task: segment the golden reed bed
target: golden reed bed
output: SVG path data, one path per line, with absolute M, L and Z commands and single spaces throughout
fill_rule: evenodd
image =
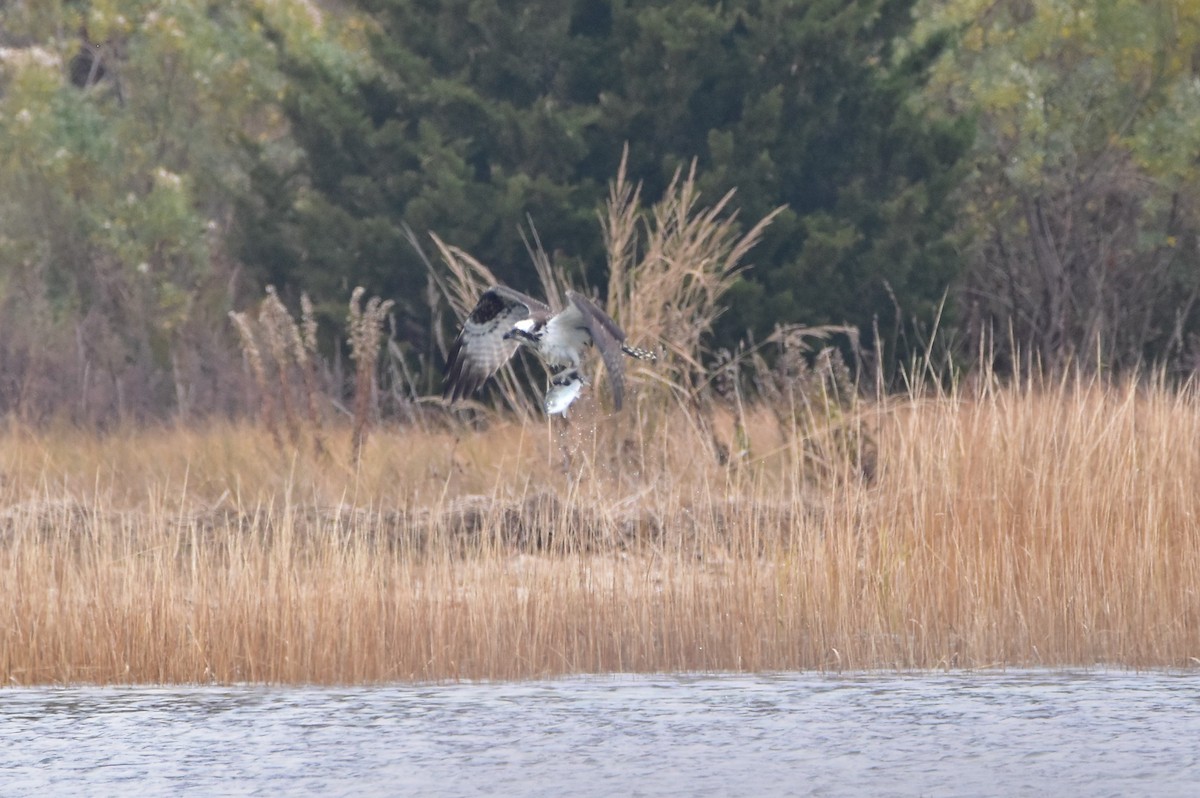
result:
M 346 450 L 281 452 L 271 437 L 253 428 L 140 431 L 106 437 L 11 430 L 0 441 L 0 669 L 6 684 L 85 682 L 354 682 L 526 677 L 601 671 L 832 669 L 1094 665 L 1190 667 L 1200 662 L 1200 402 L 1193 391 L 1074 384 L 981 391 L 970 397 L 916 397 L 864 403 L 835 425 L 787 424 L 784 414 L 759 409 L 737 426 L 731 417 L 649 419 L 635 406 L 618 421 L 432 432 L 398 430 L 373 436 L 355 469 Z

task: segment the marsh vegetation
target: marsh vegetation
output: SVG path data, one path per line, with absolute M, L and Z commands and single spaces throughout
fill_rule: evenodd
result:
M 371 438 L 353 468 L 348 429 L 324 457 L 308 449 L 282 458 L 268 432 L 253 426 L 150 431 L 104 437 L 7 431 L 0 447 L 4 516 L 0 524 L 0 664 L 5 682 L 366 682 L 407 679 L 508 678 L 597 671 L 913 668 L 1055 665 L 1192 666 L 1200 650 L 1199 403 L 1194 393 L 1074 382 L 1030 384 L 859 403 L 836 431 L 756 409 L 740 434 L 733 413 L 715 413 L 710 429 L 681 417 L 652 426 L 625 417 L 540 426 L 509 422 L 471 429 L 381 431 Z M 740 437 L 753 447 L 733 457 L 713 444 Z M 870 442 L 870 469 L 857 457 Z

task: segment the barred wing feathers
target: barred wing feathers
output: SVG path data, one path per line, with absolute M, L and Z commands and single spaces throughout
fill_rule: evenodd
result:
M 534 315 L 549 315 L 549 309 L 546 305 L 521 293 L 503 286 L 493 286 L 484 292 L 466 320 L 449 353 L 443 398 L 452 402 L 471 394 L 512 357 L 519 345 L 517 341 L 503 338 L 515 323 Z

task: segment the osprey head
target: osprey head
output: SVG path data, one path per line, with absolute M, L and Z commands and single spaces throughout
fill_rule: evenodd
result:
M 538 326 L 536 321 L 530 318 L 526 318 L 514 323 L 511 329 L 504 334 L 503 338 L 507 340 L 516 338 L 528 340 L 532 341 L 537 339 L 535 332 Z

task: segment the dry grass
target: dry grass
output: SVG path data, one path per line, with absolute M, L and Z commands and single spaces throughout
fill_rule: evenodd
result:
M 377 431 L 355 461 L 349 431 L 329 431 L 329 453 L 284 455 L 269 432 L 253 428 L 136 432 L 104 438 L 10 430 L 0 440 L 0 673 L 9 684 L 79 682 L 369 682 L 385 680 L 528 677 L 585 671 L 832 669 L 1062 665 L 1193 666 L 1200 652 L 1200 401 L 1194 391 L 1062 384 L 982 390 L 970 396 L 912 397 L 859 406 L 840 429 L 788 422 L 799 415 L 755 410 L 739 420 L 717 411 L 706 425 L 685 418 L 644 426 L 634 415 L 561 425 L 499 423 L 484 431 Z M 831 455 L 869 436 L 877 452 L 872 478 L 863 478 L 858 459 Z M 729 445 L 742 436 L 752 454 L 721 463 L 709 430 Z

